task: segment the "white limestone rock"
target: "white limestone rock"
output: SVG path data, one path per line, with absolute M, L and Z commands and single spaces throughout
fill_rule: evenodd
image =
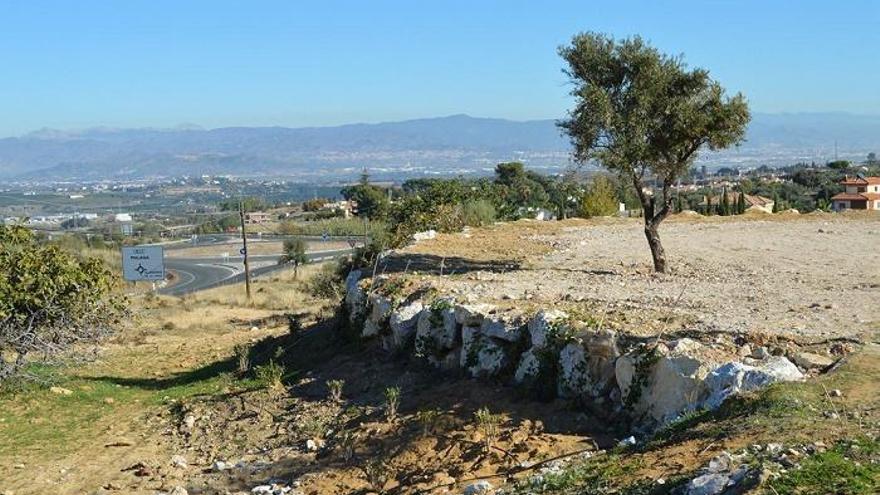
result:
M 756 366 L 735 362 L 725 363 L 710 373 L 706 379 L 706 386 L 710 393 L 703 406 L 713 410 L 718 407 L 728 398 L 739 393 L 757 390 L 773 383 L 788 381 L 802 381 L 805 377 L 796 366 L 783 356 L 772 356 Z
M 416 353 L 423 356 L 435 355 L 444 350 L 450 350 L 456 346 L 457 334 L 457 327 L 454 308 L 450 307 L 428 307 L 419 313 L 416 328 Z
M 392 301 L 387 297 L 377 293 L 375 293 L 370 295 L 368 299 L 370 310 L 369 319 L 379 326 L 383 325 L 391 315 L 392 307 Z
M 392 312 L 389 318 L 390 336 L 390 343 L 392 347 L 401 348 L 406 346 L 414 336 L 419 318 L 424 309 L 421 301 L 416 301 L 404 306 L 399 307 Z
M 482 321 L 480 326 L 481 333 L 489 337 L 500 339 L 509 342 L 514 342 L 520 339 L 522 335 L 523 326 L 519 320 L 519 316 L 505 315 L 488 315 Z
M 578 342 L 572 342 L 563 347 L 559 354 L 559 374 L 557 387 L 559 396 L 566 398 L 573 398 L 585 396 L 588 394 L 591 388 L 591 381 L 589 373 L 586 353 L 582 345 Z
M 615 332 L 610 330 L 602 330 L 600 331 L 592 332 L 583 337 L 584 346 L 587 356 L 587 368 L 590 379 L 590 394 L 596 397 L 609 393 L 615 384 L 615 363 L 620 354 L 617 342 L 617 336 Z
M 462 327 L 462 344 L 460 358 L 461 367 L 467 369 L 471 376 L 475 377 L 496 375 L 506 365 L 508 357 L 504 348 L 497 340 L 483 334 L 480 329 L 473 327 Z
M 547 334 L 551 329 L 554 323 L 567 317 L 567 313 L 559 310 L 540 310 L 528 323 L 528 329 L 530 336 L 532 345 L 536 347 L 542 347 L 546 344 Z
M 717 367 L 709 355 L 708 350 L 704 345 L 691 339 L 684 338 L 670 343 L 668 347 L 658 345 L 656 361 L 644 370 L 645 375 L 643 380 L 636 376 L 640 367 L 639 363 L 646 358 L 640 351 L 619 357 L 616 364 L 616 378 L 624 400 L 635 391 L 629 390 L 634 381 L 640 380 L 642 386 L 632 407 L 634 413 L 647 415 L 660 423 L 668 422 L 687 410 L 691 410 L 701 404 L 707 398 L 708 390 L 704 381 L 709 372 Z
M 534 349 L 530 348 L 520 356 L 520 360 L 514 375 L 514 381 L 518 384 L 523 384 L 535 378 L 539 374 L 541 364 L 536 354 Z
M 347 276 L 345 280 L 345 302 L 348 308 L 351 321 L 355 321 L 364 314 L 366 302 L 366 293 L 358 283 L 362 275 L 361 270 L 352 270 Z
M 482 322 L 485 316 L 489 314 L 494 307 L 488 304 L 459 304 L 454 307 L 456 321 L 459 325 L 466 326 L 479 326 Z

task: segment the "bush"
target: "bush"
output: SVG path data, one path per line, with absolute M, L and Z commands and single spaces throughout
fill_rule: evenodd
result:
M 466 202 L 463 206 L 463 221 L 465 225 L 472 226 L 481 226 L 493 223 L 496 219 L 496 211 L 492 202 L 486 199 L 479 199 Z
M 306 290 L 311 296 L 321 299 L 327 299 L 333 301 L 341 300 L 344 294 L 343 279 L 341 268 L 342 264 L 332 263 L 327 263 L 322 266 L 320 271 L 314 274 L 306 283 Z
M 125 312 L 125 298 L 113 294 L 114 278 L 104 262 L 95 258 L 81 258 L 55 245 L 39 242 L 30 230 L 21 226 L 0 226 L 0 382 L 18 373 L 32 354 L 47 356 L 68 351 L 78 344 L 94 343 L 111 334 L 113 327 Z M 11 361 L 4 360 L 2 356 L 12 357 Z
M 284 389 L 283 379 L 284 375 L 284 367 L 278 364 L 273 360 L 269 360 L 269 362 L 263 365 L 259 366 L 255 369 L 255 376 L 259 384 L 263 387 L 274 393 L 281 393 Z
M 614 215 L 618 210 L 618 200 L 613 181 L 608 177 L 604 175 L 597 175 L 589 185 L 582 199 L 581 206 L 581 213 L 584 217 L 605 216 Z

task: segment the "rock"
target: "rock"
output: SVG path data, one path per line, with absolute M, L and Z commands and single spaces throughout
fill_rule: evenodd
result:
M 691 480 L 685 487 L 685 493 L 688 495 L 714 495 L 721 494 L 725 489 L 731 479 L 725 474 L 719 473 L 707 473 Z
M 423 310 L 422 302 L 416 301 L 412 303 L 398 308 L 393 311 L 389 319 L 389 325 L 391 332 L 391 343 L 393 347 L 400 348 L 405 347 L 413 337 L 415 335 L 416 327 L 420 314 Z
M 834 389 L 829 392 L 829 396 L 832 397 L 842 397 L 843 395 L 842 391 L 838 389 Z
M 587 368 L 590 379 L 590 392 L 594 397 L 606 395 L 615 385 L 615 362 L 620 354 L 617 344 L 616 332 L 609 330 L 603 330 L 587 334 L 583 340 L 587 355 Z
M 416 353 L 423 356 L 439 356 L 445 350 L 451 350 L 456 345 L 457 329 L 454 310 L 451 305 L 447 307 L 435 304 L 419 313 L 416 328 Z
M 354 322 L 362 316 L 365 310 L 366 298 L 366 294 L 359 284 L 362 274 L 362 270 L 353 270 L 346 276 L 345 283 L 345 302 L 348 307 L 350 320 Z
M 737 353 L 740 357 L 744 357 L 749 356 L 752 354 L 752 350 L 751 346 L 747 343 L 737 348 Z
M 559 373 L 557 389 L 560 396 L 566 398 L 573 398 L 588 395 L 591 384 L 586 355 L 584 348 L 578 343 L 568 343 L 559 353 Z
M 806 370 L 819 369 L 825 368 L 833 364 L 834 360 L 826 356 L 807 352 L 800 352 L 792 355 L 792 361 L 798 366 Z
M 217 460 L 212 465 L 212 470 L 216 472 L 219 472 L 228 470 L 232 468 L 232 465 L 223 461 Z
M 188 467 L 188 463 L 184 457 L 180 455 L 175 455 L 171 457 L 170 464 L 174 467 L 184 469 Z
M 312 439 L 308 439 L 305 443 L 305 447 L 306 451 L 310 452 L 314 452 L 318 451 L 319 447 L 317 442 L 316 441 Z
M 493 306 L 486 304 L 464 304 L 460 305 L 456 305 L 454 309 L 456 323 L 463 326 L 472 326 L 477 327 L 481 325 L 484 317 L 492 311 Z
M 755 359 L 762 360 L 767 358 L 770 356 L 770 352 L 768 350 L 765 346 L 761 346 L 754 349 L 751 353 L 751 357 Z
M 618 446 L 623 447 L 631 446 L 636 445 L 637 442 L 634 436 L 630 436 L 618 442 Z
M 53 386 L 49 388 L 50 392 L 59 395 L 63 395 L 68 396 L 73 394 L 73 391 L 70 390 L 62 387 L 57 386 Z
M 709 356 L 708 349 L 702 344 L 687 337 L 670 343 L 669 347 L 658 345 L 652 358 L 643 350 L 638 350 L 620 357 L 617 361 L 615 371 L 617 383 L 625 400 L 632 403 L 633 411 L 640 414 L 649 414 L 652 418 L 661 423 L 674 419 L 687 410 L 691 410 L 701 404 L 707 395 L 704 379 L 716 365 Z M 629 389 L 634 382 L 640 383 L 642 388 L 638 393 Z M 637 393 L 636 399 L 629 399 L 631 393 Z M 639 373 L 647 375 L 640 378 Z
M 535 378 L 539 374 L 541 364 L 533 348 L 531 348 L 521 355 L 520 360 L 514 375 L 514 379 L 516 383 L 521 384 L 525 383 Z
M 507 361 L 505 349 L 494 339 L 482 334 L 479 329 L 471 327 L 462 327 L 462 345 L 460 357 L 461 367 L 467 369 L 472 377 L 495 375 L 503 368 Z
M 494 488 L 492 484 L 485 480 L 481 480 L 466 486 L 463 493 L 465 495 L 483 495 L 491 493 Z
M 188 429 L 192 429 L 194 426 L 196 422 L 196 417 L 192 414 L 186 414 L 183 419 L 183 426 L 184 426 Z
M 706 470 L 711 473 L 719 473 L 729 471 L 731 467 L 732 459 L 731 454 L 725 452 L 710 460 Z
M 489 337 L 497 338 L 505 341 L 512 342 L 518 341 L 522 334 L 522 326 L 517 317 L 490 315 L 483 319 L 480 327 L 481 333 Z
M 710 409 L 718 408 L 725 399 L 738 393 L 757 390 L 773 383 L 785 381 L 800 381 L 805 377 L 792 363 L 782 356 L 774 356 L 756 366 L 752 366 L 737 362 L 731 362 L 720 366 L 709 374 L 706 379 L 706 386 L 709 391 L 709 395 L 704 402 L 704 406 Z
M 188 495 L 188 491 L 184 488 L 180 486 L 175 486 L 172 490 L 168 492 L 168 495 Z
M 378 336 L 381 330 L 381 327 L 375 323 L 372 319 L 368 319 L 364 322 L 361 334 L 361 338 L 368 338 Z
M 110 397 L 105 397 L 102 401 L 106 404 L 114 404 L 116 400 Z
M 370 308 L 369 320 L 380 326 L 384 324 L 387 321 L 391 314 L 392 308 L 392 302 L 389 298 L 375 292 L 368 297 L 368 304 Z
M 413 240 L 416 242 L 433 239 L 436 237 L 437 233 L 435 230 L 431 229 L 426 231 L 414 233 L 412 236 Z
M 541 310 L 533 317 L 528 321 L 528 329 L 530 336 L 532 345 L 539 348 L 546 345 L 547 335 L 558 321 L 565 319 L 568 316 L 565 312 L 557 310 Z
M 255 332 L 260 330 L 261 329 L 257 326 L 251 326 L 250 329 L 250 331 Z
M 251 493 L 256 494 L 271 494 L 275 491 L 272 485 L 258 485 L 251 489 Z

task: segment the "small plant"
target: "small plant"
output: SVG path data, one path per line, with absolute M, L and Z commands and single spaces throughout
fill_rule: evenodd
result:
M 386 418 L 389 422 L 393 422 L 397 417 L 398 409 L 400 402 L 401 391 L 399 387 L 389 387 L 384 390 L 385 404 L 385 414 Z
M 416 413 L 416 420 L 421 424 L 423 429 L 422 432 L 424 436 L 434 433 L 438 427 L 441 418 L 443 413 L 438 409 L 428 409 L 426 410 L 421 410 Z
M 261 386 L 268 389 L 269 391 L 277 393 L 284 390 L 283 378 L 284 374 L 284 368 L 273 360 L 270 360 L 267 364 L 256 367 L 256 379 Z
M 329 391 L 329 395 L 331 400 L 336 403 L 341 403 L 343 396 L 343 390 L 345 382 L 344 380 L 328 380 L 326 383 Z
M 350 430 L 343 430 L 337 437 L 340 451 L 340 455 L 346 464 L 350 463 L 354 458 L 356 450 L 356 443 L 358 436 L 356 433 Z
M 240 374 L 244 374 L 248 372 L 250 368 L 250 361 L 249 357 L 251 349 L 250 345 L 246 344 L 237 344 L 233 347 L 237 362 L 237 370 Z
M 474 415 L 478 430 L 483 436 L 484 448 L 487 454 L 490 452 L 498 435 L 500 425 L 502 421 L 502 415 L 491 413 L 487 406 L 475 411 Z
M 384 487 L 390 477 L 390 470 L 388 465 L 383 460 L 374 458 L 368 461 L 361 469 L 364 473 L 368 483 L 372 489 L 379 493 L 384 493 Z

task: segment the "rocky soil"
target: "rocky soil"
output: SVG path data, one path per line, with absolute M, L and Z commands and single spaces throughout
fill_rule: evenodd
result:
M 482 231 L 442 235 L 395 254 L 389 266 L 379 266 L 379 272 L 392 272 L 408 266 L 410 273 L 420 269 L 435 285 L 461 299 L 522 308 L 571 307 L 594 313 L 608 312 L 611 325 L 633 335 L 650 335 L 684 329 L 700 332 L 723 332 L 776 335 L 812 342 L 837 337 L 855 337 L 867 330 L 869 322 L 880 318 L 880 215 L 821 214 L 777 216 L 763 215 L 720 218 L 681 216 L 666 221 L 659 230 L 669 259 L 669 274 L 652 274 L 650 254 L 638 219 L 552 222 L 542 226 L 536 222 L 517 222 Z M 437 276 L 442 266 L 444 277 Z

